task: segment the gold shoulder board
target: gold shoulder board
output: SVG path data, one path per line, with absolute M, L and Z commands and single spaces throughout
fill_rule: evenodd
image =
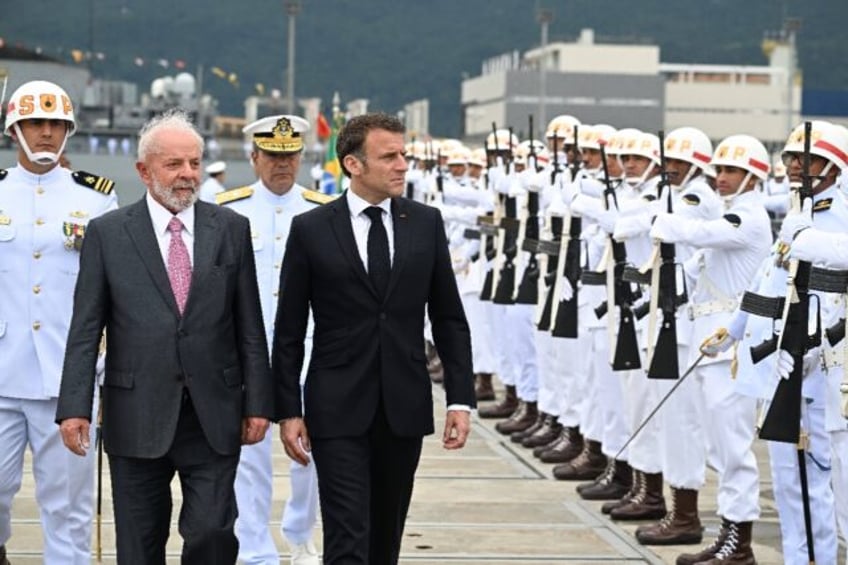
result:
M 110 179 L 96 175 L 83 171 L 76 171 L 72 173 L 72 177 L 76 183 L 101 193 L 108 196 L 113 191 L 114 185 L 114 181 Z
M 250 197 L 254 191 L 250 186 L 245 186 L 218 193 L 216 196 L 216 202 L 218 205 L 222 205 L 230 203 Z
M 338 196 L 334 195 L 328 195 L 314 190 L 306 189 L 302 194 L 303 198 L 309 202 L 316 204 L 321 205 L 328 203 L 334 200 Z

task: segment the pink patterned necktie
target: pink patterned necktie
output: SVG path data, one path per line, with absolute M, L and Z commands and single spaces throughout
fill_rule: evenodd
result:
M 167 270 L 170 283 L 180 314 L 183 314 L 191 282 L 192 275 L 190 258 L 181 234 L 183 225 L 179 218 L 173 216 L 168 225 L 168 229 L 171 235 L 168 253 Z

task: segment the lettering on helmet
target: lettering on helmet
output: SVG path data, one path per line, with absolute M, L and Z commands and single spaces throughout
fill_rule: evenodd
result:
M 22 118 L 34 113 L 37 108 L 48 114 L 55 112 L 61 112 L 63 116 L 69 116 L 72 112 L 73 108 L 70 99 L 62 94 L 61 99 L 61 108 L 57 101 L 56 95 L 51 93 L 45 93 L 38 96 L 37 107 L 36 104 L 36 99 L 35 95 L 28 94 L 20 97 L 17 103 L 18 113 Z M 10 110 L 13 108 L 10 104 Z
M 733 152 L 732 159 L 734 160 L 738 160 L 745 156 L 747 151 L 745 147 L 741 146 L 737 146 L 733 148 Z

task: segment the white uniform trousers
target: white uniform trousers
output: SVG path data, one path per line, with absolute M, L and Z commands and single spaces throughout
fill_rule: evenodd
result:
M 517 385 L 517 359 L 512 358 L 512 354 L 509 346 L 512 339 L 512 333 L 507 324 L 506 312 L 507 306 L 488 301 L 483 303 L 488 313 L 488 317 L 493 336 L 493 345 L 495 352 L 497 371 L 499 378 L 504 385 L 513 386 Z
M 672 488 L 698 490 L 704 485 L 706 465 L 706 440 L 703 425 L 703 395 L 698 377 L 693 371 L 677 388 L 658 413 L 660 420 L 660 435 L 662 463 L 664 479 Z M 686 370 L 689 357 L 689 347 L 685 345 L 678 345 L 678 355 L 681 378 Z M 679 380 L 659 380 L 661 399 L 677 384 Z
M 843 540 L 848 540 L 848 430 L 830 431 L 832 463 L 831 480 L 834 493 L 834 502 L 837 525 Z M 848 565 L 848 555 L 844 564 Z
M 704 427 L 707 439 L 707 462 L 718 471 L 719 482 L 717 499 L 718 515 L 735 522 L 755 521 L 760 515 L 759 501 L 759 479 L 756 459 L 752 449 L 755 433 L 757 402 L 755 398 L 736 393 L 731 378 L 730 361 L 723 361 L 696 368 L 693 376 L 698 378 L 702 384 L 705 401 Z
M 632 430 L 629 424 L 630 420 L 626 412 L 627 408 L 625 401 L 623 387 L 623 380 L 618 372 L 609 371 L 611 372 L 599 381 L 599 394 L 602 401 L 601 411 L 603 412 L 604 425 L 602 441 L 602 452 L 608 457 L 615 457 L 618 453 L 618 461 L 628 461 L 628 454 L 629 446 L 619 453 L 631 434 Z
M 272 426 L 266 434 L 264 439 L 256 444 L 242 447 L 235 482 L 235 490 L 238 509 L 238 517 L 235 524 L 235 532 L 239 542 L 238 559 L 247 565 L 278 565 L 280 557 L 269 528 L 269 523 L 271 514 L 273 473 L 272 466 L 272 448 L 275 430 Z
M 605 422 L 605 403 L 603 382 L 616 378 L 609 363 L 609 347 L 606 327 L 600 328 L 580 328 L 587 333 L 588 348 L 584 353 L 589 359 L 585 385 L 588 396 L 587 402 L 583 403 L 581 417 L 581 433 L 588 439 L 599 442 L 603 441 Z
M 808 451 L 805 455 L 815 555 L 817 563 L 836 563 L 838 546 L 833 491 L 831 484 L 831 450 L 830 435 L 825 431 L 823 402 L 807 399 L 801 425 L 809 437 Z M 783 558 L 786 565 L 805 565 L 809 564 L 799 470 L 797 445 L 770 441 L 768 446 L 775 501 L 777 505 L 782 539 Z
M 585 387 L 586 381 L 585 376 L 588 372 L 591 359 L 586 353 L 587 349 L 585 344 L 587 337 L 574 339 L 570 338 L 554 338 L 557 350 L 557 361 L 560 369 L 557 374 L 560 383 L 559 410 L 559 421 L 563 426 L 572 427 L 579 427 L 584 405 L 588 392 Z M 583 331 L 584 337 L 587 332 Z
M 643 359 L 641 369 L 623 372 L 625 396 L 627 408 L 626 412 L 629 418 L 629 426 L 634 432 L 647 418 L 657 405 L 659 401 L 660 386 L 655 379 L 648 379 L 645 369 L 646 365 Z M 630 443 L 628 450 L 628 459 L 631 466 L 640 471 L 651 474 L 662 472 L 662 458 L 657 456 L 660 452 L 659 417 L 655 416 L 646 424 Z
M 300 545 L 307 543 L 313 537 L 313 530 L 317 522 L 319 506 L 319 494 L 317 473 L 314 464 L 311 460 L 308 465 L 304 466 L 294 461 L 290 461 L 290 474 L 291 494 L 286 503 L 283 513 L 281 531 L 286 540 L 291 544 Z
M 514 304 L 505 307 L 505 316 L 503 330 L 510 360 L 514 371 L 516 390 L 519 399 L 528 402 L 536 402 L 538 398 L 538 382 L 537 357 L 535 337 L 536 330 L 534 325 L 535 305 Z
M 555 372 L 557 361 L 556 348 L 555 350 L 556 341 L 549 332 L 540 331 L 536 330 L 534 335 L 536 343 L 538 378 L 539 382 L 538 403 L 539 411 L 551 415 L 557 415 L 559 406 L 557 399 L 556 379 Z
M 489 318 L 485 304 L 480 300 L 477 294 L 465 293 L 461 297 L 468 321 L 472 345 L 472 361 L 474 373 L 493 373 L 497 372 L 494 348 L 494 338 L 492 334 L 492 326 L 489 322 Z
M 5 544 L 11 536 L 11 508 L 13 497 L 21 487 L 25 450 L 28 444 L 32 452 L 32 465 L 35 482 L 35 495 L 39 508 L 42 527 L 44 564 L 90 565 L 92 559 L 91 548 L 94 496 L 94 484 L 96 455 L 95 440 L 96 426 L 91 426 L 90 448 L 85 457 L 77 456 L 65 447 L 55 420 L 57 400 L 28 400 L 0 397 L 0 503 L 0 545 Z M 98 407 L 95 397 L 95 414 Z

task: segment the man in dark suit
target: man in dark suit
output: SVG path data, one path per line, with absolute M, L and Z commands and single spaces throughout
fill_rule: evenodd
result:
M 254 444 L 263 438 L 273 414 L 273 384 L 270 377 L 248 220 L 234 212 L 197 201 L 203 141 L 184 113 L 172 112 L 153 119 L 140 131 L 137 170 L 148 191 L 143 200 L 89 222 L 83 249 L 56 417 L 66 446 L 82 456 L 87 448 L 97 352 L 102 332 L 106 329 L 107 349 L 102 405 L 104 446 L 110 461 L 119 564 L 164 564 L 172 504 L 169 486 L 175 473 L 179 474 L 184 498 L 178 527 L 184 539 L 183 564 L 235 564 L 238 544 L 233 531 L 237 511 L 233 487 L 241 444 Z
M 444 367 L 448 409 L 443 437 L 445 449 L 459 449 L 465 444 L 474 397 L 469 331 L 452 269 L 443 222 L 437 209 L 402 198 L 405 187 L 404 127 L 396 118 L 381 113 L 354 117 L 340 133 L 336 148 L 343 170 L 351 181 L 350 189 L 332 203 L 293 218 L 283 265 L 272 358 L 273 373 L 277 384 L 277 416 L 285 449 L 291 458 L 305 463 L 304 451 L 312 451 L 318 474 L 324 533 L 324 564 L 396 564 L 423 436 L 434 432 L 432 393 L 424 352 L 424 319 L 426 310 Z M 302 412 L 299 380 L 308 314 L 311 305 L 315 323 L 312 355 L 306 379 Z

